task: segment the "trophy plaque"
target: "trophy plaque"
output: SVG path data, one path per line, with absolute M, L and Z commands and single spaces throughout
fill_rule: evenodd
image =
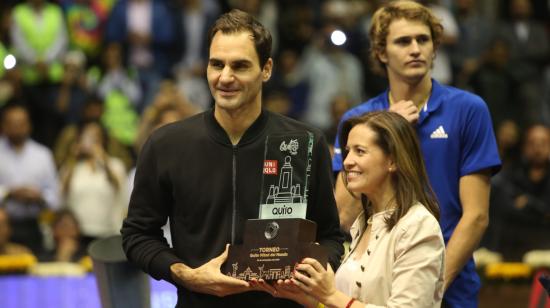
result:
M 239 245 L 230 245 L 227 260 L 222 266 L 222 272 L 229 276 L 243 280 L 260 279 L 268 281 L 293 278 L 294 265 L 306 257 L 316 258 L 323 265 L 327 265 L 327 254 L 323 247 L 315 243 L 317 226 L 315 222 L 306 219 L 308 188 L 308 182 L 311 170 L 313 139 L 313 134 L 309 132 L 298 132 L 293 134 L 277 135 L 271 135 L 266 138 L 262 183 L 262 188 L 259 209 L 259 219 L 250 219 L 246 221 L 243 239 L 243 243 Z

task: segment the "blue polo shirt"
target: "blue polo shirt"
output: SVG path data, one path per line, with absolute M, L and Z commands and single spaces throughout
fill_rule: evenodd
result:
M 489 168 L 493 174 L 499 170 L 501 165 L 491 119 L 489 111 L 484 101 L 477 95 L 455 88 L 441 85 L 432 79 L 432 92 L 429 100 L 422 110 L 416 128 L 424 158 L 430 182 L 438 199 L 441 213 L 440 223 L 445 242 L 449 240 L 462 215 L 462 209 L 459 197 L 459 179 L 463 176 Z M 473 257 L 467 263 L 445 294 L 445 301 L 452 307 L 477 307 L 477 296 L 480 286 L 480 282 L 476 272 Z M 349 110 L 345 113 L 340 122 L 339 129 L 345 120 L 369 112 L 389 109 L 388 90 L 378 96 Z M 342 170 L 342 161 L 341 150 L 338 138 L 335 142 L 335 153 L 333 161 L 333 170 L 337 172 Z

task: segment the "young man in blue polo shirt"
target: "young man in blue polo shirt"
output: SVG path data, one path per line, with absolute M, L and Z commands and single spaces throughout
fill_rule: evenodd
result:
M 413 1 L 395 1 L 379 9 L 373 16 L 370 32 L 371 50 L 371 60 L 375 69 L 389 78 L 389 89 L 378 96 L 348 111 L 341 119 L 341 123 L 351 117 L 377 110 L 386 109 L 399 113 L 415 125 L 419 137 L 430 180 L 438 199 L 441 210 L 440 224 L 446 244 L 445 289 L 444 307 L 476 307 L 480 284 L 472 256 L 488 224 L 488 212 L 491 175 L 498 171 L 501 164 L 488 108 L 480 97 L 458 89 L 441 85 L 431 78 L 431 69 L 436 50 L 442 38 L 443 27 L 427 8 Z M 342 228 L 347 231 L 361 210 L 360 202 L 347 191 L 339 174 L 335 192 Z M 342 170 L 341 147 L 336 139 L 333 168 L 337 173 Z

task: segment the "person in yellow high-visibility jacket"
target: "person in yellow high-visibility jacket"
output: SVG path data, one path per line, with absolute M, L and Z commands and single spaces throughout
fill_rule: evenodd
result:
M 56 82 L 60 81 L 63 73 L 63 68 L 61 62 L 62 57 L 67 49 L 68 42 L 66 25 L 61 8 L 57 4 L 50 3 L 45 0 L 27 0 L 26 2 L 16 5 L 13 10 L 13 16 L 11 30 L 11 36 L 13 44 L 13 50 L 21 65 L 23 81 L 25 84 L 32 85 L 45 81 Z

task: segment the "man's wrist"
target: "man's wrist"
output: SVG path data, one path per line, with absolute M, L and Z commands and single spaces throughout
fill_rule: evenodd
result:
M 182 263 L 175 263 L 170 266 L 170 269 L 173 281 L 175 281 L 179 284 L 186 286 L 186 285 L 188 281 L 192 281 L 192 278 L 194 273 L 193 269 L 189 267 Z

